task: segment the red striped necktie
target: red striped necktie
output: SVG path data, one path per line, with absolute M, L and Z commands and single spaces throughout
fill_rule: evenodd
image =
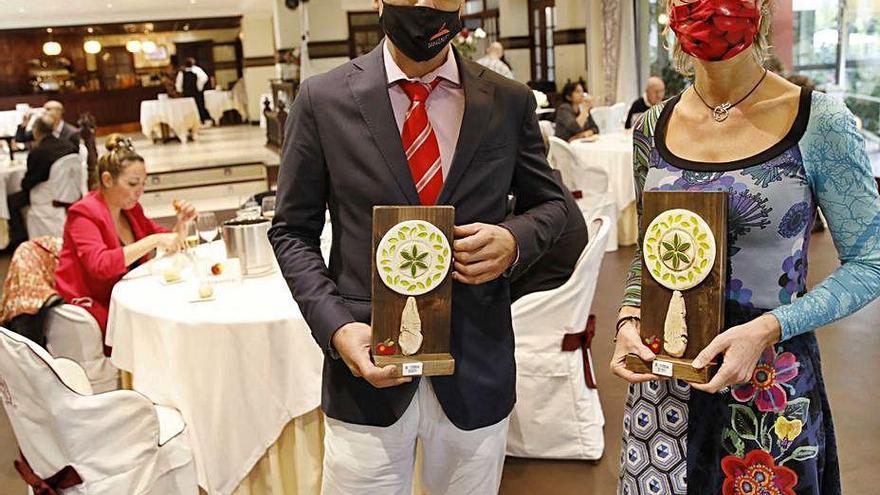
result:
M 443 178 L 438 140 L 429 120 L 425 103 L 431 92 L 440 83 L 440 77 L 428 84 L 418 82 L 404 81 L 400 82 L 401 87 L 410 99 L 411 103 L 406 115 L 401 136 L 406 156 L 416 188 L 422 205 L 434 205 L 443 186 Z

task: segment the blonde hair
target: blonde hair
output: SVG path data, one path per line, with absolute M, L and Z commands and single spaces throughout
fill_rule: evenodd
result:
M 769 4 L 773 0 L 754 0 L 760 3 L 760 19 L 757 33 L 750 49 L 758 64 L 762 66 L 769 54 L 771 46 L 769 38 L 772 18 Z M 670 20 L 666 25 L 663 31 L 664 38 L 668 40 L 668 33 L 673 32 L 674 40 L 670 46 L 664 41 L 664 46 L 672 54 L 675 70 L 684 76 L 693 76 L 694 72 L 693 57 L 684 52 L 677 38 L 671 28 L 671 20 L 673 4 L 673 0 L 667 0 L 667 14 Z
M 144 162 L 143 157 L 136 153 L 131 139 L 120 134 L 115 133 L 110 135 L 105 143 L 105 147 L 108 151 L 98 158 L 98 168 L 97 173 L 99 179 L 106 172 L 110 174 L 114 181 L 118 178 L 130 162 Z

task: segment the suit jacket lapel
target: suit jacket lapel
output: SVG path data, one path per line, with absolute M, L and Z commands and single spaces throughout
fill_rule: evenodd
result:
M 481 141 L 490 119 L 495 87 L 482 78 L 485 68 L 478 64 L 464 61 L 456 50 L 456 56 L 458 63 L 465 95 L 465 107 L 458 142 L 449 174 L 446 178 L 437 202 L 441 204 L 449 202 L 456 186 L 473 160 L 473 156 Z
M 385 163 L 394 177 L 399 187 L 409 204 L 418 205 L 420 201 L 403 148 L 401 137 L 398 131 L 390 100 L 388 95 L 387 78 L 384 67 L 383 44 L 381 43 L 371 53 L 354 61 L 354 70 L 348 74 L 348 84 L 354 100 L 368 127 L 376 144 L 384 158 Z

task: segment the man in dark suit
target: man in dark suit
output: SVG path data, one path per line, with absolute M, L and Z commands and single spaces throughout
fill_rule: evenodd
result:
M 325 352 L 322 407 L 327 416 L 323 493 L 410 494 L 416 441 L 421 440 L 424 456 L 422 481 L 430 493 L 492 493 L 498 490 L 504 457 L 508 417 L 515 400 L 515 370 L 508 269 L 533 264 L 563 231 L 567 210 L 562 189 L 550 174 L 535 113 L 536 102 L 530 89 L 461 57 L 449 44 L 461 28 L 461 0 L 387 0 L 380 6 L 380 23 L 387 37 L 375 50 L 330 72 L 304 80 L 287 121 L 274 222 L 269 235 L 284 276 L 318 344 Z M 457 363 L 455 375 L 428 379 L 393 378 L 394 367 L 378 368 L 370 358 L 372 209 L 373 205 L 454 205 L 456 209 L 450 350 Z M 319 242 L 327 206 L 331 216 L 333 239 L 329 267 L 324 265 Z M 507 194 L 512 191 L 518 196 L 515 214 L 505 220 Z
M 534 292 L 551 290 L 559 287 L 569 280 L 577 262 L 588 242 L 588 231 L 583 215 L 574 197 L 568 189 L 563 185 L 565 192 L 565 199 L 568 210 L 565 228 L 562 233 L 548 250 L 530 267 L 520 266 L 513 270 L 510 277 L 510 292 L 511 300 L 515 301 L 524 295 Z M 563 184 L 561 173 L 557 170 L 552 170 L 553 174 L 559 184 Z
M 22 208 L 30 203 L 30 191 L 39 184 L 48 180 L 52 166 L 59 158 L 71 154 L 78 154 L 79 149 L 68 140 L 56 138 L 52 131 L 57 127 L 55 118 L 50 113 L 45 113 L 37 118 L 34 122 L 32 130 L 35 145 L 28 155 L 26 171 L 21 183 L 21 191 L 8 196 L 7 201 L 10 214 L 10 243 L 11 251 L 19 244 L 28 238 L 22 215 Z
M 644 94 L 635 101 L 631 106 L 626 119 L 625 126 L 627 129 L 631 128 L 636 119 L 648 110 L 653 106 L 660 103 L 663 99 L 665 94 L 665 84 L 661 78 L 656 76 L 653 76 L 648 79 Z
M 55 124 L 51 134 L 55 137 L 70 142 L 79 149 L 80 141 L 80 130 L 76 127 L 65 122 L 63 118 L 64 110 L 62 103 L 54 100 L 50 100 L 43 105 L 42 112 L 51 117 Z M 33 132 L 27 130 L 27 126 L 32 117 L 32 113 L 27 111 L 22 123 L 18 128 L 15 137 L 15 141 L 21 143 L 30 143 L 36 139 Z

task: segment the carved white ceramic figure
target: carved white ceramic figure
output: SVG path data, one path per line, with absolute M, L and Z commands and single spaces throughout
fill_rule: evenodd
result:
M 415 297 L 408 297 L 402 315 L 400 330 L 398 340 L 402 354 L 407 356 L 412 355 L 417 353 L 421 347 L 423 340 L 423 335 L 421 331 L 421 321 Z
M 664 349 L 669 356 L 676 357 L 682 357 L 685 353 L 687 347 L 688 337 L 688 333 L 686 319 L 686 308 L 685 301 L 681 292 L 677 290 L 673 292 L 670 302 L 664 325 Z

